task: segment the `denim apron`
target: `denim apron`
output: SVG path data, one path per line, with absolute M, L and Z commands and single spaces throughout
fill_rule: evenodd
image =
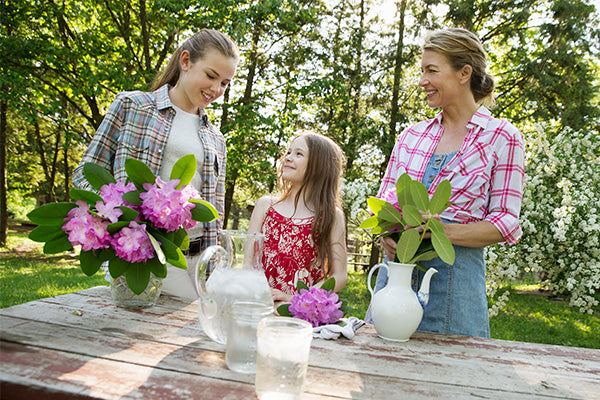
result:
M 424 331 L 473 336 L 489 338 L 490 336 L 485 274 L 484 248 L 472 248 L 454 245 L 456 257 L 454 265 L 448 265 L 438 258 L 418 263 L 427 268 L 433 267 L 439 271 L 431 277 L 429 295 L 429 301 L 424 310 L 423 318 L 417 330 Z M 449 163 L 457 152 L 446 154 L 433 154 L 428 163 L 422 182 L 429 189 L 432 182 L 441 170 Z M 387 272 L 386 268 L 380 268 L 378 273 L 374 292 L 382 289 L 387 283 Z M 415 268 L 413 272 L 413 290 L 418 290 L 424 273 Z M 368 323 L 372 323 L 369 306 L 365 319 Z M 444 220 L 445 224 L 453 221 Z

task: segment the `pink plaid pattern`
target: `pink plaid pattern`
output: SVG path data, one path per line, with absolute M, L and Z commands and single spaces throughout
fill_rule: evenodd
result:
M 480 107 L 472 117 L 467 125 L 468 133 L 458 153 L 433 181 L 429 190 L 430 196 L 442 180 L 448 179 L 452 186 L 452 194 L 450 199 L 453 203 L 441 216 L 447 219 L 462 223 L 469 223 L 483 220 L 491 222 L 499 229 L 507 243 L 514 244 L 523 233 L 518 220 L 522 201 L 524 170 L 524 140 L 520 131 L 506 120 L 494 118 L 486 107 Z M 403 131 L 397 140 L 377 196 L 383 198 L 387 191 L 394 190 L 397 178 L 406 172 L 414 179 L 421 181 L 428 163 L 442 134 L 442 111 L 435 118 L 417 123 Z

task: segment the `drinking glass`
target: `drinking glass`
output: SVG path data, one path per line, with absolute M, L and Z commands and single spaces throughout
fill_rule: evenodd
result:
M 310 323 L 296 318 L 271 316 L 264 318 L 259 322 L 257 332 L 257 347 L 255 384 L 256 392 L 260 400 L 279 399 L 299 400 L 302 396 L 308 363 L 313 328 Z
M 273 307 L 266 305 L 262 302 L 242 301 L 236 301 L 231 304 L 229 311 L 226 350 L 226 361 L 228 368 L 234 371 L 244 373 L 254 373 L 256 368 L 257 328 L 259 321 L 263 318 L 273 314 Z

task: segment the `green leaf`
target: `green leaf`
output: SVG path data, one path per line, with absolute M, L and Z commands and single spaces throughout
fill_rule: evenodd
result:
M 410 188 L 410 192 L 415 205 L 419 210 L 423 211 L 427 211 L 429 208 L 429 196 L 427 190 L 423 184 L 423 183 L 416 181 L 412 181 Z
M 109 183 L 116 183 L 115 178 L 104 168 L 94 163 L 86 162 L 83 167 L 83 173 L 85 177 L 88 182 L 95 190 L 99 192 L 102 186 Z
M 420 234 L 414 229 L 408 229 L 401 234 L 397 244 L 396 253 L 397 258 L 400 263 L 409 263 L 418 250 L 420 241 Z
M 107 226 L 107 230 L 110 234 L 114 234 L 115 233 L 124 227 L 129 225 L 130 222 L 128 221 L 117 221 L 117 222 L 110 224 Z
M 62 230 L 62 225 L 54 226 L 38 226 L 31 231 L 28 236 L 29 239 L 36 242 L 47 242 L 56 239 L 60 237 L 68 237 L 67 233 Z
M 131 204 L 136 205 L 141 205 L 142 201 L 139 196 L 142 191 L 137 190 L 139 191 L 133 191 L 127 192 L 122 195 L 122 199 Z
M 293 317 L 289 309 L 290 304 L 288 303 L 284 303 L 277 307 L 277 312 L 280 316 L 287 317 Z
M 115 279 L 124 274 L 129 268 L 132 264 L 120 258 L 114 256 L 109 262 L 108 266 L 109 272 L 112 278 Z
M 128 221 L 132 221 L 136 220 L 140 213 L 131 208 L 126 206 L 118 206 L 118 207 L 123 213 L 119 219 L 121 220 Z
M 377 214 L 378 219 L 387 221 L 393 223 L 397 225 L 399 224 L 403 224 L 402 219 L 402 215 L 399 210 L 397 210 L 390 202 L 385 202 L 382 206 L 380 210 Z
M 303 281 L 299 280 L 297 282 L 297 292 L 301 291 L 300 290 L 300 289 L 304 289 L 309 290 L 309 288 Z
M 429 211 L 433 214 L 439 214 L 443 212 L 447 207 L 448 201 L 451 194 L 451 186 L 448 180 L 443 180 L 440 184 L 436 189 L 431 199 L 429 206 Z
M 385 203 L 389 203 L 387 201 L 380 199 L 376 197 L 370 197 L 367 199 L 367 203 L 369 208 L 373 214 L 377 215 Z
M 380 220 L 379 219 L 378 226 L 372 229 L 371 233 L 374 234 L 379 234 L 387 232 L 395 228 L 400 224 Z
M 442 224 L 438 221 L 431 218 L 428 222 L 429 228 L 431 231 L 431 237 L 432 243 L 440 259 L 450 265 L 454 264 L 455 258 L 455 251 L 453 246 L 449 239 L 445 235 L 444 230 Z
M 189 184 L 196 173 L 196 169 L 197 165 L 195 156 L 193 154 L 189 154 L 182 157 L 173 165 L 170 176 L 170 179 L 179 179 L 180 181 L 176 188 L 179 189 L 183 186 Z
M 51 203 L 45 204 L 35 209 L 26 215 L 30 221 L 38 225 L 45 226 L 56 226 L 58 225 L 62 226 L 67 215 L 70 210 L 77 207 L 75 203 L 67 202 L 59 202 L 55 203 Z
M 87 276 L 91 276 L 95 274 L 99 270 L 103 262 L 92 249 L 89 251 L 80 251 L 80 266 L 82 270 Z
M 185 228 L 179 228 L 174 234 L 173 239 L 173 243 L 177 246 L 183 251 L 189 249 L 189 244 L 190 242 L 188 234 Z
M 405 173 L 400 176 L 396 182 L 396 194 L 400 193 L 406 189 L 409 189 L 410 187 L 411 182 L 413 181 L 411 177 L 406 173 Z
M 156 277 L 161 278 L 165 278 L 167 275 L 167 268 L 166 264 L 163 264 L 159 262 L 157 257 L 155 257 L 151 259 L 146 261 L 146 264 L 150 270 Z
M 437 254 L 435 250 L 430 250 L 425 252 L 416 254 L 411 261 L 412 263 L 416 263 L 420 261 L 427 261 L 437 257 Z
M 335 279 L 334 277 L 330 277 L 326 281 L 325 280 L 321 286 L 322 289 L 327 290 L 334 290 L 335 286 Z
M 151 233 L 149 233 L 149 237 L 161 243 L 159 249 L 163 254 L 166 262 L 176 267 L 184 269 L 188 269 L 187 263 L 184 256 L 182 252 L 178 247 L 170 238 L 175 236 L 175 234 L 166 236 L 155 230 L 151 228 Z M 158 261 L 161 261 L 160 256 Z
M 397 193 L 397 198 L 399 206 L 402 209 L 404 206 L 409 205 L 414 205 L 415 204 L 412 197 L 409 189 L 405 189 L 400 192 Z
M 378 219 L 377 215 L 372 215 L 364 220 L 359 226 L 359 228 L 366 229 L 370 229 L 376 227 L 378 223 Z
M 130 267 L 126 270 L 125 275 L 127 284 L 132 291 L 136 294 L 141 294 L 146 288 L 149 282 L 150 276 L 150 269 L 143 263 L 132 263 Z
M 202 222 L 210 222 L 216 220 L 219 216 L 217 211 L 214 206 L 205 200 L 197 199 L 188 200 L 196 206 L 192 210 L 191 208 L 192 217 L 195 221 Z
M 87 190 L 72 188 L 69 192 L 70 197 L 75 201 L 81 200 L 85 202 L 91 206 L 95 206 L 96 202 L 103 201 L 101 197 L 97 193 Z
M 406 204 L 402 209 L 402 215 L 406 224 L 415 227 L 421 225 L 423 222 L 423 217 L 420 211 L 414 205 Z
M 124 164 L 126 173 L 128 177 L 134 184 L 139 191 L 143 190 L 143 183 L 149 183 L 154 184 L 156 180 L 156 177 L 147 165 L 141 161 L 134 159 L 126 159 Z
M 74 249 L 71 243 L 68 239 L 68 235 L 63 236 L 59 237 L 46 242 L 43 248 L 43 252 L 46 254 L 53 254 L 65 252 Z
M 155 252 L 160 263 L 165 264 L 166 262 L 166 257 L 161 247 L 161 245 L 153 235 L 158 235 L 157 231 L 153 231 L 153 233 L 147 232 L 147 234 L 155 251 Z

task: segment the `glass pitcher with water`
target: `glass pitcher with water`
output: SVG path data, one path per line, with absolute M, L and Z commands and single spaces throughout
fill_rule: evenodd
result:
M 210 246 L 201 255 L 194 274 L 197 278 L 195 282 L 198 299 L 198 313 L 200 322 L 204 331 L 210 338 L 219 343 L 225 344 L 227 335 L 227 309 L 235 301 L 246 301 L 261 302 L 270 307 L 274 305 L 270 289 L 263 270 L 262 259 L 264 235 L 259 233 L 249 234 L 238 231 L 223 230 L 220 235 L 221 246 Z

